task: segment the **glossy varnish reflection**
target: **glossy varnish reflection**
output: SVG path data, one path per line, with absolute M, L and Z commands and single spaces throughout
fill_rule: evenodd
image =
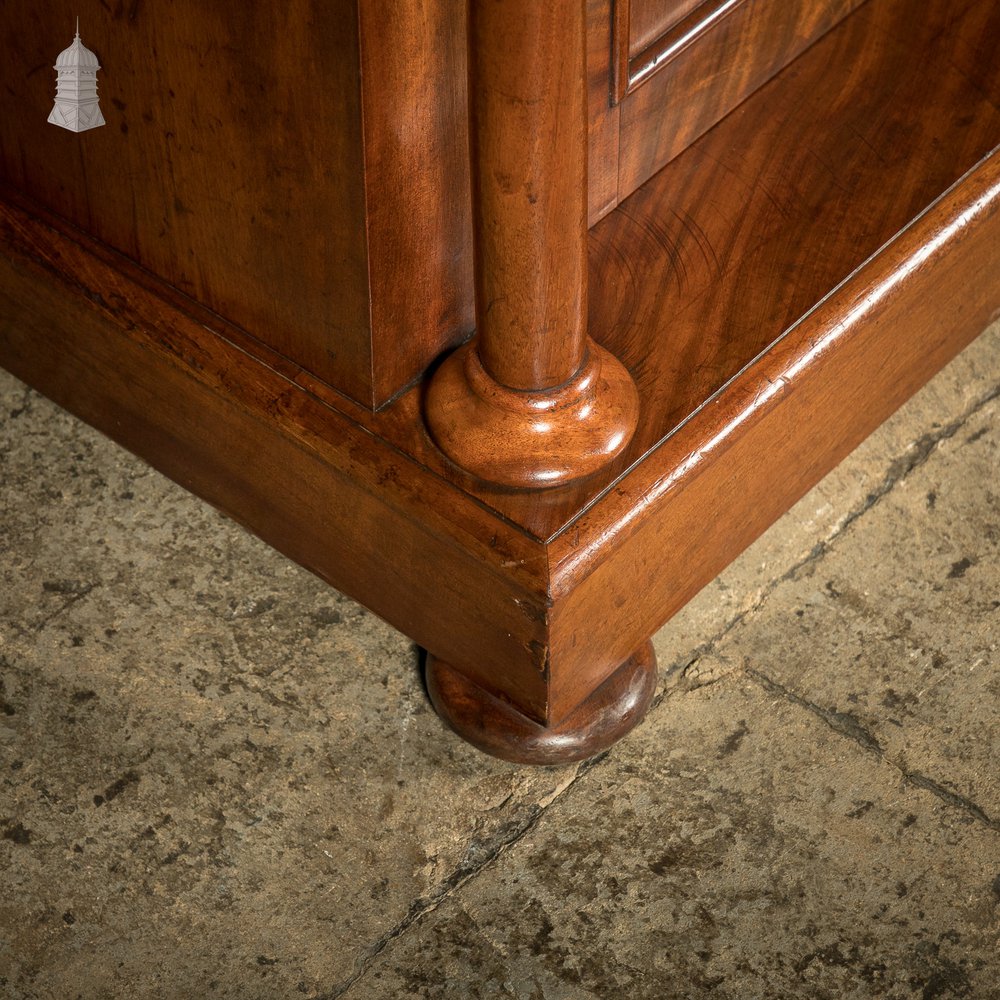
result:
M 0 78 L 5 100 L 0 130 L 0 179 L 167 281 L 179 291 L 253 334 L 255 339 L 369 408 L 382 404 L 420 374 L 440 351 L 463 340 L 472 330 L 471 205 L 467 165 L 465 24 L 462 5 L 445 0 L 403 4 L 381 0 L 289 0 L 285 3 L 208 4 L 179 0 L 167 5 L 125 3 L 81 5 L 65 0 L 5 0 L 0 25 Z M 99 93 L 108 125 L 80 137 L 45 124 L 56 78 L 50 68 L 78 14 L 84 34 L 103 62 Z
M 590 232 L 590 331 L 633 371 L 640 391 L 640 423 L 632 444 L 609 471 L 575 487 L 530 494 L 494 489 L 467 479 L 461 485 L 477 499 L 536 538 L 546 540 L 562 532 L 634 466 L 641 465 L 700 406 L 1000 142 L 1000 64 L 992 44 L 1000 35 L 1000 7 L 983 2 L 929 4 L 919 20 L 904 0 L 867 3 L 779 77 L 659 173 Z M 414 430 L 420 406 L 420 388 L 368 422 L 371 428 L 446 477 L 456 475 Z
M 615 0 L 591 0 L 603 8 L 590 18 L 595 30 L 606 21 L 613 26 L 602 42 L 610 48 L 612 68 L 610 92 L 599 70 L 591 75 L 592 160 L 614 164 L 613 173 L 605 166 L 591 194 L 591 221 L 597 220 L 805 50 L 865 0 Z M 607 62 L 606 52 L 594 54 L 598 68 Z

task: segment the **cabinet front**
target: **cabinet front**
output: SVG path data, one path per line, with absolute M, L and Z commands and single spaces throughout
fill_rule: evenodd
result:
M 863 0 L 590 0 L 591 222 L 596 221 L 858 6 Z

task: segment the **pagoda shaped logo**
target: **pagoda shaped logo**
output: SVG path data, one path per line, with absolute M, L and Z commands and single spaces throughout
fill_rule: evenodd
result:
M 48 122 L 75 132 L 80 132 L 103 125 L 105 121 L 99 106 L 97 91 L 97 72 L 100 68 L 97 56 L 83 45 L 79 33 L 79 19 L 73 43 L 58 56 L 54 69 L 57 73 L 57 95 Z

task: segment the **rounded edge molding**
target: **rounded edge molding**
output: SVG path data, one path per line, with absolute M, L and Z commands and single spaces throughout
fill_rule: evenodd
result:
M 508 703 L 491 694 L 446 663 L 428 653 L 426 669 L 427 688 L 436 712 L 456 734 L 486 753 L 511 762 L 538 765 L 558 765 L 587 759 L 609 748 L 642 721 L 652 701 L 656 686 L 657 670 L 656 656 L 651 642 L 647 641 L 562 721 L 552 726 L 546 726 L 524 715 Z

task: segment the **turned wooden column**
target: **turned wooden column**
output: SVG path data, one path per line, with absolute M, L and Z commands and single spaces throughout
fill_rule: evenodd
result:
M 477 336 L 445 361 L 431 381 L 426 402 L 427 423 L 438 445 L 461 467 L 487 480 L 519 488 L 557 485 L 595 472 L 622 450 L 635 430 L 639 403 L 633 380 L 620 362 L 587 336 L 587 124 L 585 0 L 469 0 L 470 104 Z

